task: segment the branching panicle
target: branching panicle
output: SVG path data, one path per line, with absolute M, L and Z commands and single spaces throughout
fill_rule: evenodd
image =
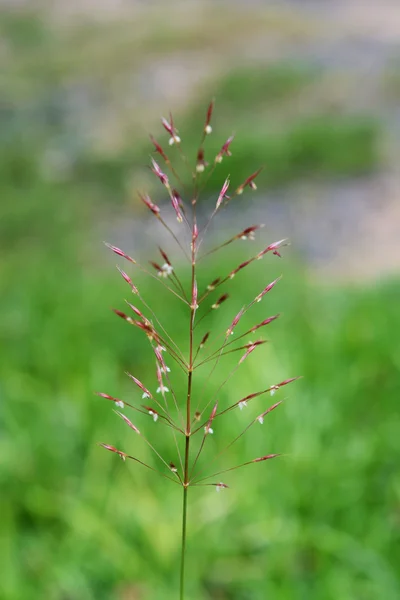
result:
M 250 356 L 268 340 L 261 339 L 251 340 L 249 336 L 277 319 L 279 314 L 267 317 L 249 327 L 243 332 L 244 315 L 274 289 L 281 276 L 270 282 L 262 282 L 259 293 L 251 298 L 236 314 L 230 312 L 229 291 L 230 282 L 239 273 L 269 253 L 281 258 L 281 249 L 288 245 L 286 238 L 270 244 L 236 266 L 232 265 L 228 273 L 212 280 L 205 289 L 198 286 L 199 264 L 237 240 L 253 242 L 263 225 L 257 224 L 245 227 L 226 241 L 209 250 L 199 251 L 205 242 L 208 227 L 219 212 L 249 189 L 256 190 L 255 180 L 263 169 L 256 170 L 243 182 L 234 182 L 233 193 L 228 194 L 231 184 L 231 176 L 227 177 L 219 189 L 208 219 L 203 227 L 199 225 L 196 212 L 202 189 L 224 158 L 230 158 L 233 135 L 226 140 L 215 157 L 206 160 L 207 138 L 213 131 L 211 123 L 214 110 L 214 99 L 207 109 L 201 132 L 199 146 L 192 164 L 183 152 L 184 139 L 180 137 L 171 114 L 160 121 L 168 136 L 167 146 L 162 146 L 154 137 L 150 136 L 158 160 L 162 159 L 162 167 L 152 156 L 150 169 L 162 185 L 170 206 L 155 204 L 148 194 L 138 194 L 141 201 L 176 243 L 187 263 L 183 262 L 156 244 L 161 260 L 149 260 L 150 270 L 116 246 L 105 244 L 113 253 L 127 261 L 131 267 L 161 285 L 159 293 L 178 301 L 186 314 L 175 318 L 186 318 L 187 342 L 183 348 L 173 338 L 136 283 L 135 275 L 116 268 L 135 296 L 135 304 L 126 301 L 133 317 L 118 309 L 113 309 L 116 315 L 146 334 L 155 362 L 155 378 L 148 388 L 135 376 L 128 372 L 128 376 L 134 384 L 133 399 L 130 403 L 105 393 L 97 393 L 100 397 L 110 401 L 121 410 L 113 411 L 138 436 L 134 444 L 145 443 L 160 463 L 160 470 L 109 444 L 100 443 L 103 448 L 125 460 L 130 459 L 182 487 L 183 502 L 182 523 L 182 546 L 180 580 L 180 599 L 184 599 L 184 587 L 188 488 L 199 486 L 213 486 L 218 491 L 229 487 L 224 482 L 208 483 L 209 479 L 242 467 L 276 458 L 279 454 L 271 453 L 199 478 L 211 463 L 257 424 L 263 424 L 266 416 L 281 404 L 282 399 L 266 409 L 262 406 L 264 394 L 273 395 L 283 387 L 299 378 L 293 377 L 243 397 L 229 404 L 221 396 L 222 389 Z M 199 471 L 200 461 L 206 446 L 209 453 L 214 446 L 205 440 L 214 433 L 214 422 L 234 409 L 241 419 L 251 401 L 260 404 L 261 412 L 246 425 L 238 435 L 208 461 L 207 466 Z M 172 432 L 177 460 L 162 456 L 144 432 L 163 424 Z M 197 328 L 209 314 L 218 310 L 218 316 L 229 312 L 224 330 L 215 336 L 212 324 L 207 331 L 199 332 Z M 210 383 L 223 358 L 236 352 L 240 355 L 231 371 L 222 375 L 222 383 L 210 391 Z M 189 171 L 194 186 L 188 191 L 165 149 L 168 145 L 171 153 L 175 153 Z M 126 408 L 151 417 L 140 429 L 121 411 Z M 177 393 L 177 376 L 185 378 L 186 396 Z M 178 235 L 168 225 L 168 214 L 176 218 Z M 203 366 L 210 364 L 211 368 L 207 377 L 202 376 Z M 207 297 L 222 286 L 226 287 L 207 302 Z M 202 389 L 194 404 L 195 384 Z M 181 273 L 187 264 L 187 278 L 178 276 L 177 270 Z M 217 328 L 219 319 L 214 319 Z M 222 429 L 217 427 L 219 436 Z

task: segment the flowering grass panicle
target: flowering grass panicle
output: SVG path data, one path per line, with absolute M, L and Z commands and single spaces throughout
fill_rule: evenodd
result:
M 154 137 L 150 136 L 157 159 L 151 158 L 151 170 L 161 185 L 171 204 L 171 208 L 158 206 L 147 194 L 139 194 L 139 198 L 177 244 L 183 263 L 173 261 L 159 245 L 160 262 L 150 260 L 150 269 L 114 245 L 106 244 L 111 251 L 128 263 L 130 274 L 118 267 L 118 271 L 131 290 L 135 304 L 127 301 L 127 312 L 114 308 L 115 314 L 139 330 L 137 334 L 146 336 L 155 360 L 155 376 L 153 382 L 143 382 L 135 374 L 126 373 L 139 393 L 131 403 L 102 392 L 99 396 L 112 402 L 118 410 L 114 411 L 137 437 L 132 442 L 133 449 L 141 441 L 151 449 L 160 465 L 158 468 L 107 443 L 100 444 L 103 448 L 117 455 L 124 461 L 131 460 L 153 471 L 182 489 L 182 541 L 179 598 L 184 599 L 188 489 L 212 485 L 218 492 L 229 486 L 219 477 L 242 467 L 276 458 L 279 454 L 273 453 L 247 458 L 242 463 L 211 473 L 200 467 L 200 460 L 209 436 L 213 434 L 219 419 L 231 411 L 238 410 L 243 416 L 250 403 L 256 403 L 261 396 L 272 396 L 282 387 L 294 381 L 297 377 L 289 378 L 226 404 L 221 399 L 221 390 L 248 357 L 266 342 L 265 338 L 249 339 L 256 332 L 262 331 L 278 318 L 279 314 L 268 316 L 238 334 L 243 317 L 279 283 L 280 277 L 270 282 L 263 282 L 259 293 L 229 319 L 229 327 L 219 335 L 198 328 L 214 310 L 229 310 L 229 282 L 251 264 L 267 255 L 281 257 L 281 250 L 289 243 L 284 239 L 273 242 L 223 275 L 211 281 L 202 289 L 198 283 L 198 276 L 205 258 L 238 241 L 254 240 L 262 224 L 250 225 L 226 241 L 208 250 L 204 249 L 206 233 L 217 214 L 247 190 L 255 190 L 260 168 L 251 174 L 231 192 L 231 178 L 226 178 L 205 223 L 200 223 L 198 216 L 198 203 L 209 178 L 224 160 L 229 158 L 234 136 L 230 136 L 221 146 L 217 154 L 206 161 L 205 141 L 213 131 L 211 124 L 214 107 L 213 100 L 208 107 L 195 160 L 192 166 L 183 152 L 181 139 L 172 117 L 162 119 L 162 124 L 169 136 L 167 144 L 175 155 L 174 161 Z M 180 348 L 141 292 L 135 277 L 136 269 L 161 285 L 160 293 L 173 297 L 184 306 L 187 324 L 187 349 Z M 213 393 L 196 394 L 193 389 L 197 377 L 204 389 L 226 355 L 238 353 L 239 357 L 231 370 Z M 167 428 L 172 434 L 177 458 L 176 463 L 163 457 L 151 440 L 155 427 Z M 253 427 L 263 423 L 268 414 L 281 404 L 283 400 L 279 400 L 249 420 L 233 440 L 228 440 L 220 455 L 234 444 Z M 121 411 L 126 409 L 149 416 L 152 422 L 145 433 Z M 185 381 L 185 394 L 177 393 L 170 371 L 176 371 Z M 181 234 L 177 234 L 169 224 L 168 210 L 172 210 Z M 190 175 L 189 183 L 177 171 L 176 158 Z M 188 277 L 182 279 L 178 274 L 187 264 Z M 214 337 L 214 347 L 210 346 L 210 337 Z M 210 369 L 205 378 L 203 367 Z

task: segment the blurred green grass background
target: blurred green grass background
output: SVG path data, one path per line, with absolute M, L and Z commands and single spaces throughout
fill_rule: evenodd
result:
M 313 33 L 308 22 L 277 13 L 238 14 L 207 5 L 203 11 L 165 25 L 165 13 L 135 15 L 134 20 L 111 19 L 93 24 L 88 18 L 67 28 L 61 18 L 48 22 L 41 10 L 2 10 L 1 27 L 10 72 L 2 84 L 5 94 L 0 142 L 4 151 L 0 166 L 0 307 L 1 311 L 0 410 L 0 550 L 1 562 L 0 599 L 5 600 L 100 600 L 171 599 L 176 597 L 181 501 L 180 490 L 102 451 L 95 443 L 105 441 L 134 453 L 136 440 L 94 391 L 103 391 L 138 403 L 140 399 L 123 372 L 128 369 L 146 382 L 153 380 L 153 365 L 144 338 L 110 313 L 109 306 L 122 308 L 127 292 L 100 240 L 118 241 L 122 221 L 147 226 L 146 216 L 132 194 L 132 186 L 158 191 L 145 166 L 150 150 L 146 128 L 156 134 L 154 123 L 163 99 L 150 82 L 153 65 L 171 55 L 184 62 L 185 52 L 214 52 L 200 86 L 179 105 L 178 120 L 189 156 L 194 155 L 205 108 L 211 96 L 217 96 L 215 134 L 208 139 L 211 158 L 232 130 L 237 134 L 233 156 L 208 183 L 211 197 L 229 171 L 237 184 L 262 164 L 267 165 L 258 184 L 265 191 L 309 178 L 332 181 L 372 174 L 383 164 L 386 132 L 382 118 L 371 108 L 360 110 L 347 104 L 336 90 L 350 84 L 352 73 L 329 70 L 301 57 L 240 62 L 231 38 L 247 27 L 255 34 L 280 34 L 300 42 Z M 270 452 L 283 452 L 284 457 L 224 476 L 231 489 L 217 495 L 210 487 L 193 491 L 190 498 L 188 598 L 303 600 L 397 600 L 400 596 L 399 362 L 399 278 L 349 283 L 316 278 L 291 247 L 283 260 L 268 256 L 229 283 L 231 298 L 214 320 L 214 327 L 226 327 L 233 315 L 267 283 L 283 272 L 284 278 L 251 315 L 251 320 L 282 312 L 282 318 L 268 327 L 268 343 L 252 355 L 220 395 L 221 405 L 296 374 L 304 378 L 278 392 L 284 403 L 227 454 L 221 468 Z M 182 311 L 151 284 L 139 278 L 141 289 L 183 346 L 186 342 Z M 218 424 L 203 459 L 208 461 L 254 412 L 232 413 Z M 201 287 L 242 260 L 239 248 L 207 262 L 200 278 Z M 174 460 L 172 439 L 162 437 L 151 420 L 138 419 L 138 425 L 156 436 L 160 449 Z M 273 230 L 262 230 L 262 246 L 276 240 Z M 139 88 L 130 95 L 130 72 Z M 241 241 L 246 257 L 253 251 Z M 141 456 L 152 460 L 141 447 Z

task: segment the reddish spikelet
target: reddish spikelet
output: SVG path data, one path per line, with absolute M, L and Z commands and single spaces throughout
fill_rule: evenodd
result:
M 96 395 L 103 398 L 114 402 L 116 406 L 121 407 L 119 408 L 124 408 L 125 404 L 122 400 L 119 399 L 104 393 L 95 392 Z
M 141 200 L 150 210 L 155 216 L 159 217 L 160 209 L 157 205 L 153 203 L 148 195 L 143 195 L 139 193 L 138 192 L 139 197 Z
M 262 170 L 262 167 L 248 177 L 236 190 L 236 194 L 242 194 L 246 186 L 248 186 L 254 190 L 258 188 L 254 182 L 254 180 L 259 174 Z
M 258 391 L 257 393 L 253 393 L 248 395 L 240 400 L 236 403 L 235 404 L 235 405 L 246 404 L 248 400 L 250 400 L 258 396 L 259 395 Z
M 301 378 L 301 376 L 297 376 L 297 377 L 290 378 L 285 380 L 278 384 L 279 387 L 281 387 L 288 384 Z
M 207 110 L 205 123 L 204 126 L 204 133 L 207 135 L 211 134 L 212 130 L 211 124 L 210 126 L 213 110 L 214 110 L 215 100 L 213 99 L 210 103 Z
M 234 138 L 232 134 L 223 145 L 220 151 L 215 158 L 215 162 L 217 163 L 221 163 L 223 159 L 224 156 L 231 156 L 231 152 L 230 152 L 229 148 Z
M 290 378 L 283 381 L 270 387 L 270 389 L 271 395 L 281 387 L 282 387 L 288 384 L 301 378 L 301 376 L 297 376 L 297 377 Z
M 248 343 L 243 347 L 248 348 L 252 346 L 258 346 L 267 343 L 267 341 L 265 340 L 259 339 L 261 340 L 257 340 L 254 342 L 250 342 Z
M 130 285 L 131 289 L 134 294 L 139 294 L 138 289 L 133 283 L 130 277 L 121 269 L 117 266 L 117 268 L 124 280 Z
M 260 259 L 266 254 L 271 251 L 272 251 L 274 255 L 281 257 L 281 256 L 278 250 L 282 247 L 288 245 L 287 240 L 288 239 L 283 239 L 279 241 L 269 245 L 269 246 L 258 254 L 256 258 Z
M 212 305 L 212 309 L 218 309 L 222 303 L 226 301 L 229 297 L 229 294 L 225 293 Z
M 133 429 L 136 433 L 140 435 L 140 432 L 138 428 L 122 413 L 118 411 L 114 411 L 117 415 L 121 417 L 128 425 L 131 429 Z
M 164 373 L 168 372 L 167 371 L 167 369 L 164 359 L 160 350 L 158 347 L 154 347 L 153 349 L 157 360 L 159 364 L 161 367 L 161 371 Z
M 158 178 L 165 187 L 169 188 L 169 181 L 167 176 L 161 169 L 157 162 L 152 158 L 151 160 L 152 162 L 152 166 L 151 170 Z
M 167 156 L 163 150 L 161 146 L 152 135 L 150 135 L 150 139 L 153 144 L 155 147 L 156 152 L 157 152 L 161 155 L 165 162 L 169 162 L 169 160 Z
M 152 339 L 157 337 L 154 329 L 150 323 L 148 322 L 144 323 L 140 321 L 136 320 L 132 323 L 136 326 L 141 329 Z
M 255 398 L 260 396 L 268 392 L 272 395 L 281 387 L 290 383 L 300 378 L 301 377 L 296 377 L 285 380 L 279 384 L 273 385 L 265 390 L 258 392 L 253 393 L 246 396 L 235 403 L 232 407 L 237 406 L 246 406 L 248 401 Z M 257 420 L 264 417 L 267 414 L 276 408 L 283 401 L 279 401 L 268 409 L 258 417 L 257 416 Z M 255 343 L 248 347 L 252 347 L 256 345 Z
M 173 268 L 171 264 L 170 263 L 166 263 L 162 266 L 157 263 L 157 262 L 153 261 L 149 261 L 149 264 L 157 271 L 157 275 L 160 277 L 167 277 L 172 274 L 173 270 Z
M 157 262 L 153 261 L 149 261 L 149 265 L 150 263 L 157 272 L 157 273 L 161 273 L 162 271 L 162 267 Z
M 178 144 L 182 141 L 178 135 L 178 132 L 174 125 L 172 115 L 170 112 L 170 119 L 169 123 L 164 117 L 161 120 L 162 124 L 166 131 L 170 134 L 169 145 Z
M 253 262 L 253 259 L 248 259 L 250 260 L 245 261 L 242 263 L 229 274 L 228 277 L 231 279 L 233 279 L 236 274 L 241 270 Z
M 177 220 L 181 224 L 183 220 L 182 212 L 181 214 L 180 206 L 182 205 L 182 200 L 179 194 L 176 190 L 172 190 L 171 197 L 171 202 L 176 214 Z
M 260 462 L 271 459 L 281 456 L 280 454 L 271 454 L 261 457 L 257 458 L 252 460 L 253 463 Z
M 145 332 L 150 342 L 155 341 L 156 341 L 158 345 L 160 343 L 160 339 L 157 333 L 151 323 L 146 319 L 146 321 L 144 322 L 136 320 L 133 320 L 132 323 L 134 325 Z
M 123 461 L 125 461 L 128 455 L 125 453 L 108 444 L 103 443 L 99 443 L 99 445 L 107 450 L 117 454 L 120 456 Z
M 216 402 L 213 408 L 208 421 L 205 427 L 205 435 L 212 434 L 213 432 L 211 425 L 216 415 L 218 404 L 218 402 Z
M 242 364 L 247 358 L 257 347 L 257 345 L 253 344 L 251 344 L 246 351 L 239 361 L 239 364 Z
M 207 290 L 209 291 L 213 291 L 218 285 L 221 281 L 221 278 L 216 278 L 207 286 Z
M 221 482 L 217 483 L 210 484 L 216 487 L 216 491 L 218 492 L 222 489 L 226 489 L 230 487 L 229 486 Z
M 277 319 L 280 315 L 281 314 L 279 314 L 269 317 L 261 322 L 250 329 L 250 332 L 254 332 L 255 331 L 261 327 L 265 326 L 269 324 L 273 321 Z
M 106 242 L 103 243 L 116 254 L 124 258 L 130 262 L 134 264 L 136 264 L 136 262 L 135 260 L 120 249 L 117 247 L 110 244 Z
M 146 323 L 150 325 L 149 321 L 147 319 L 139 309 L 127 301 L 128 306 L 129 306 L 134 313 L 138 316 Z
M 123 312 L 117 309 L 112 309 L 115 314 L 126 321 L 131 324 L 134 324 L 134 320 Z
M 263 223 L 258 225 L 254 225 L 247 228 L 242 231 L 238 234 L 236 235 L 234 239 L 248 240 L 252 240 L 252 242 L 255 238 L 254 232 L 263 227 L 264 227 Z
M 161 247 L 159 247 L 159 250 L 161 255 L 166 263 L 171 266 L 171 262 L 167 254 L 163 251 Z
M 235 327 L 236 327 L 245 311 L 245 310 L 246 309 L 242 308 L 233 320 L 226 333 L 227 336 L 232 335 L 233 335 Z
M 264 296 L 276 285 L 281 278 L 282 277 L 279 277 L 273 281 L 265 287 L 263 291 L 256 297 L 254 301 L 257 302 L 257 303 L 261 301 Z
M 161 393 L 164 396 L 166 392 L 169 392 L 169 388 L 164 385 L 163 378 L 163 373 L 165 373 L 169 370 L 165 365 L 160 367 L 160 366 L 157 362 L 156 368 L 157 378 L 159 385 L 158 390 L 157 388 L 157 393 Z
M 278 407 L 282 402 L 281 400 L 270 407 L 265 411 L 259 415 L 256 419 L 260 424 L 263 424 L 264 420 L 264 417 Z
M 126 373 L 131 380 L 142 390 L 143 394 L 142 398 L 143 397 L 146 397 L 152 399 L 153 397 L 151 393 L 138 379 L 128 372 L 126 372 Z
M 200 173 L 204 172 L 209 163 L 205 160 L 204 154 L 204 150 L 205 149 L 201 148 L 198 150 L 196 164 L 196 170 L 199 174 Z
M 173 128 L 173 124 L 172 122 L 170 123 L 163 117 L 162 116 L 161 121 L 163 126 L 168 133 L 172 136 L 174 132 Z
M 160 414 L 153 408 L 148 406 L 142 405 L 143 408 L 147 411 L 150 416 L 152 416 L 154 422 L 156 422 L 160 416 Z
M 203 348 L 207 341 L 210 335 L 210 332 L 207 332 L 203 337 L 200 343 L 199 347 L 202 348 Z
M 215 210 L 218 210 L 222 203 L 224 199 L 230 200 L 229 199 L 229 198 L 226 194 L 230 184 L 230 180 L 228 175 L 222 187 L 219 195 L 217 201 L 216 205 Z

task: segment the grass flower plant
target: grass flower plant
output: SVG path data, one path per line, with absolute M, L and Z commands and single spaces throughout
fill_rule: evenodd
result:
M 230 176 L 221 182 L 221 189 L 207 218 L 200 218 L 199 204 L 208 180 L 223 160 L 230 158 L 234 135 L 228 137 L 217 154 L 206 161 L 207 139 L 212 133 L 213 100 L 208 106 L 196 158 L 193 165 L 183 152 L 181 138 L 171 115 L 161 122 L 169 137 L 165 148 L 151 135 L 155 153 L 150 168 L 170 201 L 178 227 L 171 227 L 166 207 L 159 206 L 146 194 L 139 194 L 140 199 L 176 243 L 181 259 L 174 260 L 158 245 L 159 261 L 150 260 L 150 269 L 118 247 L 107 243 L 109 249 L 128 263 L 131 273 L 116 267 L 131 290 L 134 304 L 128 300 L 126 310 L 114 309 L 115 314 L 147 338 L 154 356 L 155 376 L 153 385 L 143 383 L 135 374 L 127 373 L 137 392 L 137 400 L 131 403 L 103 392 L 97 395 L 114 403 L 116 414 L 138 439 L 131 444 L 144 443 L 154 454 L 158 467 L 108 443 L 99 444 L 105 449 L 117 455 L 124 461 L 132 461 L 158 474 L 169 483 L 180 486 L 182 493 L 182 518 L 179 599 L 185 598 L 185 562 L 187 547 L 188 499 L 189 490 L 203 486 L 213 487 L 218 492 L 228 487 L 224 475 L 241 468 L 276 458 L 280 454 L 268 452 L 261 456 L 243 458 L 243 462 L 214 471 L 210 466 L 217 456 L 208 461 L 204 469 L 200 461 L 209 437 L 218 427 L 218 420 L 237 409 L 243 416 L 249 404 L 273 395 L 298 377 L 292 377 L 236 399 L 226 405 L 220 401 L 221 390 L 247 359 L 267 341 L 261 334 L 280 314 L 269 316 L 240 332 L 243 317 L 279 283 L 280 277 L 270 282 L 261 282 L 259 293 L 236 313 L 228 317 L 229 325 L 222 333 L 207 329 L 207 318 L 213 311 L 229 311 L 229 282 L 251 264 L 268 256 L 281 257 L 281 250 L 289 243 L 284 239 L 271 243 L 201 289 L 198 284 L 198 274 L 207 260 L 215 260 L 216 253 L 239 240 L 254 240 L 262 225 L 248 226 L 224 242 L 207 250 L 206 235 L 216 215 L 244 193 L 256 189 L 255 181 L 260 172 L 260 167 L 232 189 Z M 156 281 L 162 294 L 183 304 L 186 316 L 187 348 L 179 347 L 147 298 L 143 297 L 135 277 L 135 268 Z M 249 419 L 235 438 L 227 441 L 219 457 L 257 424 L 263 424 L 268 414 L 282 404 L 282 399 L 275 399 Z M 170 433 L 177 460 L 172 461 L 157 449 L 157 441 L 153 442 L 154 426 Z M 124 410 L 149 416 L 150 424 L 144 433 Z M 212 392 L 208 385 L 217 371 L 222 371 L 222 382 Z M 223 368 L 224 357 L 229 354 L 239 357 L 228 372 Z M 184 378 L 185 391 L 184 396 L 176 390 L 175 380 L 177 376 Z M 177 161 L 170 158 L 172 151 L 185 171 L 185 176 L 180 175 Z M 201 383 L 201 394 L 193 392 L 196 379 Z M 179 272 L 186 268 L 189 276 L 182 278 Z

